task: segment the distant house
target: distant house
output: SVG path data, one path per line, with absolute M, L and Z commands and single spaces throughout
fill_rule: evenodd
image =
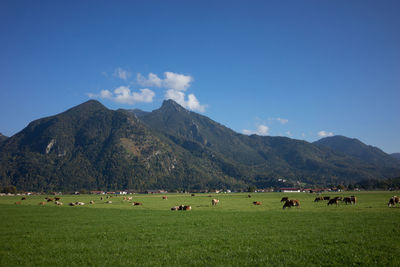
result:
M 129 192 L 125 191 L 118 191 L 114 194 L 125 195 Z
M 301 192 L 301 189 L 299 188 L 280 188 L 280 192 L 288 193 L 293 192 Z

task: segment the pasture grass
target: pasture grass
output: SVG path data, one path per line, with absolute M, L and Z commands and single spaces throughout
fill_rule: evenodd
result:
M 46 196 L 31 196 L 20 205 L 13 204 L 22 197 L 0 197 L 0 266 L 104 266 L 108 265 L 125 266 L 400 266 L 400 207 L 387 208 L 388 199 L 400 192 L 357 192 L 358 203 L 354 205 L 327 206 L 326 202 L 314 204 L 315 195 L 302 193 L 254 193 L 250 199 L 246 194 L 212 194 L 221 201 L 213 208 L 208 194 L 197 194 L 193 197 L 187 194 L 167 194 L 169 200 L 163 200 L 161 195 L 133 195 L 134 201 L 143 202 L 143 206 L 133 206 L 121 196 L 111 198 L 112 204 L 107 204 L 95 195 L 61 196 L 64 206 L 56 206 L 50 202 L 44 206 L 37 205 Z M 283 210 L 280 200 L 283 195 L 300 200 L 302 207 Z M 193 211 L 171 211 L 170 207 L 181 204 L 192 205 Z M 70 207 L 67 203 L 78 201 L 88 203 L 91 199 L 97 203 L 90 205 Z M 348 196 L 354 193 L 333 193 L 329 196 Z M 252 201 L 262 201 L 262 206 L 253 206 Z

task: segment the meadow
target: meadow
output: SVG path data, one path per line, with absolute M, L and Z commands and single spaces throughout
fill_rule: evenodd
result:
M 21 200 L 21 196 L 0 196 L 0 266 L 163 266 L 400 266 L 400 206 L 389 208 L 386 203 L 392 195 L 400 195 L 400 192 L 341 192 L 322 194 L 329 196 L 345 196 L 356 195 L 359 202 L 355 205 L 327 206 L 327 202 L 314 203 L 315 194 L 297 193 L 252 193 L 249 199 L 246 194 L 201 194 L 166 194 L 169 199 L 163 200 L 161 195 L 132 195 L 134 201 L 143 202 L 143 206 L 133 206 L 121 196 L 111 198 L 112 204 L 107 204 L 96 195 L 61 195 L 62 207 L 49 203 L 43 206 L 38 205 L 46 196 L 29 196 L 19 205 L 13 204 Z M 281 196 L 299 199 L 302 207 L 282 210 Z M 192 211 L 171 211 L 170 208 L 179 204 L 192 205 Z M 71 207 L 66 204 L 81 200 L 87 205 Z M 219 199 L 220 203 L 214 207 L 210 204 L 213 197 Z M 260 206 L 252 205 L 253 200 L 263 202 Z M 90 200 L 96 201 L 93 205 L 88 204 Z

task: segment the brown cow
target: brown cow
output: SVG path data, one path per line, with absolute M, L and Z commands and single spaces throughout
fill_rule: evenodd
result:
M 323 201 L 325 199 L 322 197 L 316 197 L 314 201 L 315 202 Z
M 93 204 L 94 204 L 96 203 L 92 200 L 88 203 Z
M 339 201 L 339 199 L 337 198 L 332 198 L 334 199 L 330 199 L 327 205 L 330 206 L 328 205 L 333 205 L 334 204 L 338 205 Z
M 58 201 L 62 198 L 59 197 L 55 197 L 55 201 Z
M 219 200 L 217 199 L 212 199 L 212 206 L 216 206 L 219 202 Z
M 16 205 L 19 205 L 23 203 L 20 201 L 15 202 Z
M 184 206 L 183 209 L 183 210 L 188 211 L 192 210 L 192 208 L 189 204 L 188 206 Z
M 291 208 L 293 206 L 301 207 L 300 206 L 300 202 L 297 200 L 286 200 L 286 201 L 283 206 L 283 209 L 288 208 L 286 207 Z
M 261 205 L 262 203 L 258 201 L 254 201 L 253 204 L 256 205 Z
M 342 200 L 344 201 L 346 205 L 348 204 L 352 204 L 351 198 L 350 197 L 346 197 Z
M 323 199 L 326 200 L 330 200 L 330 196 L 324 196 Z
M 179 205 L 181 206 L 176 206 L 170 209 L 173 210 L 184 210 L 187 211 L 185 210 L 190 210 L 193 208 L 189 205 Z
M 251 195 L 250 194 L 246 197 L 251 198 Z
M 347 204 L 345 205 L 350 204 L 356 204 L 357 198 L 354 196 L 350 196 L 352 197 L 346 197 L 342 200 Z
M 40 205 L 46 205 L 46 202 L 43 201 L 38 204 Z
M 196 194 L 192 194 L 190 195 L 194 197 L 195 195 Z
M 279 202 L 286 202 L 288 199 L 288 197 L 282 197 L 281 201 Z
M 162 198 L 163 200 L 167 200 L 169 198 L 167 196 L 163 196 Z
M 140 202 L 133 202 L 132 206 L 133 205 L 136 206 L 140 205 L 144 205 Z
M 388 205 L 389 207 L 394 206 L 399 203 L 400 203 L 400 198 L 396 196 L 392 196 L 394 197 L 390 198 Z
M 51 202 L 55 199 L 52 198 L 47 198 L 47 202 Z
M 26 200 L 26 197 L 22 197 L 21 200 Z

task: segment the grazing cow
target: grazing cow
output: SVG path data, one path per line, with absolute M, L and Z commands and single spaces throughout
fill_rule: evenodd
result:
M 217 199 L 212 199 L 212 206 L 216 206 L 219 202 L 219 200 Z
M 357 200 L 357 197 L 353 196 L 350 197 L 352 204 L 356 204 Z
M 132 197 L 128 197 L 127 199 L 128 201 L 132 200 Z
M 46 205 L 46 202 L 43 201 L 38 204 L 40 205 Z
M 85 203 L 81 202 L 76 202 L 75 205 L 85 205 Z
M 339 201 L 339 199 L 337 198 L 332 198 L 334 199 L 330 199 L 327 205 L 330 206 L 328 205 L 333 205 L 334 204 L 338 205 Z
M 323 200 L 328 200 L 329 201 L 330 200 L 330 196 L 325 196 L 324 195 Z
M 72 202 L 67 205 L 71 206 L 76 206 L 76 204 Z
M 88 203 L 93 204 L 94 204 L 96 203 L 92 200 Z
M 297 200 L 286 200 L 286 201 L 283 206 L 283 209 L 288 208 L 286 207 L 290 208 L 294 206 L 300 207 L 300 202 Z
M 399 203 L 400 203 L 400 198 L 396 196 L 392 196 L 394 197 L 390 198 L 388 205 L 389 207 L 394 206 Z
M 123 197 L 123 200 L 127 200 L 127 197 Z
M 258 201 L 254 201 L 253 204 L 256 205 L 261 205 L 262 203 Z
M 140 202 L 133 202 L 132 206 L 133 205 L 136 206 L 140 205 L 144 205 Z
M 179 209 L 179 206 L 175 206 L 170 209 L 173 211 L 175 211 Z
M 22 197 L 21 200 L 26 200 L 26 197 Z
M 108 204 L 112 204 L 112 201 L 107 201 L 104 203 Z
M 282 197 L 281 202 L 286 202 L 288 199 L 288 197 Z
M 189 204 L 188 206 L 184 206 L 183 209 L 183 210 L 188 211 L 192 210 L 192 208 Z
M 55 199 L 52 198 L 47 198 L 47 202 L 51 202 Z
M 56 205 L 60 206 L 63 205 L 63 203 L 59 201 L 56 201 L 54 202 L 55 204 Z
M 323 201 L 325 199 L 322 197 L 316 197 L 314 201 L 315 202 Z
M 196 196 L 194 195 L 196 194 L 191 194 L 192 197 Z
M 62 198 L 59 197 L 55 197 L 55 201 L 58 201 Z
M 246 197 L 251 198 L 251 195 L 250 194 Z
M 163 200 L 167 200 L 169 198 L 167 196 L 163 196 L 162 198 Z
M 208 197 L 212 197 L 212 195 L 208 195 Z
M 342 200 L 344 201 L 346 205 L 348 204 L 352 204 L 351 198 L 350 197 L 346 197 Z
M 100 200 L 103 200 L 103 197 L 100 197 Z
M 15 202 L 16 205 L 19 205 L 23 203 L 20 201 Z
M 343 199 L 344 198 L 340 197 L 339 198 L 338 196 L 333 199 L 337 199 L 339 201 L 343 201 Z

